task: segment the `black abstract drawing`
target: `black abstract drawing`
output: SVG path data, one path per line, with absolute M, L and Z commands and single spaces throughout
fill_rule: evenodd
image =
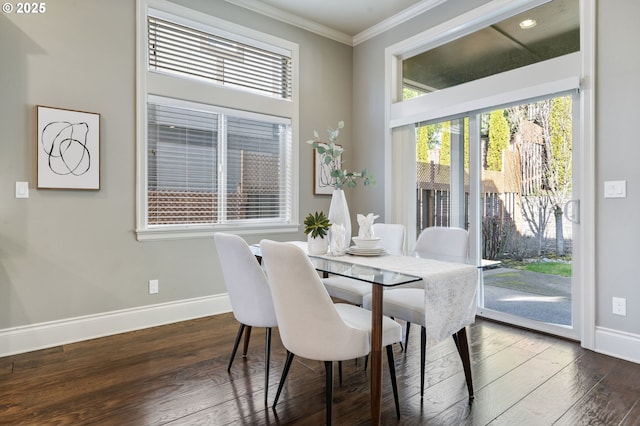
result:
M 48 107 L 38 105 L 37 110 L 37 132 L 38 188 L 57 189 L 77 189 L 100 190 L 100 114 L 80 111 Z
M 89 132 L 89 125 L 85 122 L 72 123 L 65 121 L 55 121 L 46 124 L 42 130 L 41 138 L 42 148 L 48 160 L 48 166 L 51 172 L 57 175 L 66 175 L 81 176 L 87 173 L 91 168 L 91 153 L 87 144 Z

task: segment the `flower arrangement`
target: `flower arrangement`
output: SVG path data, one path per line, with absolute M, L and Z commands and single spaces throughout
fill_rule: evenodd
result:
M 336 143 L 338 139 L 340 129 L 344 128 L 344 122 L 340 121 L 335 129 L 329 128 L 327 130 L 329 141 L 328 143 L 321 141 L 318 132 L 314 130 L 314 139 L 308 140 L 307 143 L 311 144 L 320 156 L 323 164 L 328 169 L 331 180 L 327 183 L 336 189 L 343 189 L 343 187 L 353 188 L 357 186 L 357 180 L 362 179 L 364 186 L 375 185 L 375 178 L 368 174 L 367 168 L 359 172 L 350 172 L 342 168 L 342 155 L 345 149 Z

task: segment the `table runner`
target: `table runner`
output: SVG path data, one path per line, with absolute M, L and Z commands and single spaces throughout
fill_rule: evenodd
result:
M 475 318 L 477 302 L 476 296 L 478 275 L 478 270 L 475 266 L 416 257 L 388 255 L 372 257 L 365 257 L 348 255 L 342 256 L 334 256 L 327 255 L 318 257 L 351 263 L 357 265 L 368 266 L 421 277 L 424 281 L 425 295 L 425 318 L 427 342 L 428 348 L 451 336 L 462 328 L 474 322 Z

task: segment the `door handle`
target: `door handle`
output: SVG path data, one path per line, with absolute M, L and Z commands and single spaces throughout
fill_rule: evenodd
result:
M 573 199 L 568 201 L 564 205 L 563 210 L 566 218 L 571 222 L 575 224 L 580 224 L 580 200 Z

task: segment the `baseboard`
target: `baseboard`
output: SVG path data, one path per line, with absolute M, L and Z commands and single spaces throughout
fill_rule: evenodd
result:
M 203 317 L 232 311 L 227 293 L 223 294 L 121 310 L 104 313 L 0 330 L 0 357 L 22 353 L 100 337 Z
M 596 327 L 595 340 L 595 351 L 601 353 L 636 363 L 640 364 L 640 335 L 610 329 L 602 327 Z

